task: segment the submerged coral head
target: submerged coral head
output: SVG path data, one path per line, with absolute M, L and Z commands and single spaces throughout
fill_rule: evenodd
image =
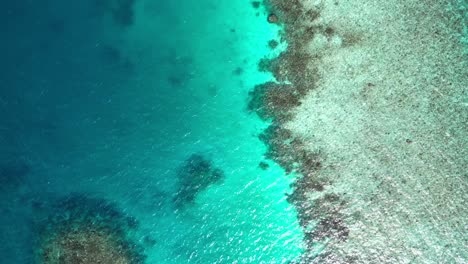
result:
M 192 154 L 179 169 L 177 175 L 179 183 L 179 188 L 174 199 L 176 206 L 180 207 L 188 203 L 193 202 L 198 194 L 207 188 L 212 184 L 219 183 L 225 178 L 224 173 L 221 169 L 213 167 L 212 162 L 200 154 Z
M 88 264 L 92 263 L 111 264 L 139 264 L 144 262 L 145 257 L 141 247 L 134 242 L 133 232 L 138 226 L 134 218 L 125 214 L 115 205 L 104 199 L 91 198 L 83 194 L 73 194 L 57 201 L 50 209 L 50 214 L 46 221 L 42 222 L 39 227 L 39 238 L 37 242 L 36 263 L 45 264 Z
M 268 15 L 267 20 L 270 23 L 278 23 L 279 21 L 278 16 L 275 14 L 272 13 Z
M 136 263 L 128 252 L 120 242 L 107 231 L 102 229 L 98 229 L 91 227 L 82 226 L 76 230 L 72 229 L 61 232 L 51 239 L 44 243 L 40 259 L 40 263 L 49 264 L 55 263 L 80 264 L 98 263 L 113 264 L 125 264 Z

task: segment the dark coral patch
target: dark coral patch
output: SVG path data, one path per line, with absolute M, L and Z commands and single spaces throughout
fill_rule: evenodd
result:
M 253 0 L 252 5 L 255 9 L 259 8 L 261 3 L 258 1 L 254 1 Z
M 272 13 L 273 14 L 269 14 L 267 18 L 267 21 L 270 23 L 278 23 L 279 21 L 278 17 L 277 15 Z
M 274 14 L 279 17 L 280 17 L 282 22 L 288 25 L 292 25 L 296 23 L 302 23 L 294 20 L 301 20 L 297 18 L 302 17 L 304 8 L 300 0 L 291 0 L 287 1 L 281 0 L 267 0 L 266 3 L 267 10 L 272 12 L 269 14 Z
M 89 228 L 81 228 L 78 230 L 73 230 L 65 231 L 48 240 L 44 246 L 43 251 L 40 257 L 40 263 L 65 263 L 76 264 L 99 263 L 108 263 L 123 264 L 132 263 L 126 253 L 122 254 L 126 249 L 108 233 L 104 230 Z
M 289 110 L 300 105 L 299 94 L 295 91 L 291 85 L 285 84 L 280 84 L 273 82 L 267 82 L 256 86 L 253 91 L 249 92 L 250 98 L 247 108 L 251 111 L 255 111 L 262 119 L 277 119 L 283 121 L 287 119 L 291 116 Z
M 318 172 L 321 167 L 321 154 L 311 152 L 304 139 L 295 137 L 284 125 L 292 116 L 292 109 L 300 104 L 300 99 L 313 89 L 319 77 L 318 70 L 316 63 L 320 60 L 320 54 L 316 55 L 308 52 L 308 44 L 315 34 L 319 33 L 331 37 L 336 33 L 332 27 L 325 27 L 311 23 L 319 17 L 320 13 L 318 9 L 304 8 L 302 0 L 266 0 L 265 6 L 269 16 L 267 20 L 271 23 L 282 23 L 283 29 L 281 37 L 288 43 L 287 49 L 274 59 L 266 58 L 259 62 L 259 70 L 272 73 L 277 81 L 258 85 L 252 92 L 250 97 L 249 108 L 257 113 L 262 118 L 272 119 L 272 123 L 269 127 L 259 138 L 269 146 L 266 157 L 272 159 L 285 169 L 287 173 L 296 172 L 300 175 L 292 185 L 293 193 L 288 195 L 288 200 L 297 209 L 300 223 L 305 233 L 306 249 L 299 263 L 319 263 L 323 260 L 334 260 L 338 257 L 326 251 L 317 255 L 316 243 L 340 242 L 346 240 L 349 231 L 345 224 L 341 210 L 346 204 L 337 194 L 326 194 L 326 186 L 332 184 L 326 179 L 320 178 Z M 314 200 L 310 198 L 310 193 L 316 193 L 320 198 Z
M 349 234 L 349 229 L 345 225 L 343 220 L 344 216 L 340 211 L 345 204 L 339 196 L 335 194 L 324 194 L 323 196 L 313 201 L 312 205 L 307 209 L 307 214 L 310 219 L 317 222 L 313 228 L 306 232 L 306 238 L 311 242 L 321 241 L 328 238 L 332 238 L 341 241 L 346 241 Z
M 131 26 L 134 22 L 134 10 L 135 0 L 95 0 L 95 6 L 97 10 L 96 12 L 109 13 L 115 23 L 120 26 L 125 27 Z
M 292 153 L 293 149 L 290 144 L 289 140 L 292 136 L 290 131 L 286 129 L 282 128 L 276 124 L 271 124 L 259 137 L 261 141 L 268 145 L 268 149 L 266 155 L 266 157 L 275 161 L 289 173 L 293 171 L 294 167 L 294 157 Z
M 26 179 L 25 178 L 30 172 L 31 168 L 23 161 L 18 160 L 16 161 L 5 161 L 0 164 L 0 190 L 5 191 L 12 190 L 17 188 L 21 185 L 25 183 Z
M 242 75 L 243 71 L 244 72 L 243 68 L 239 67 L 237 67 L 237 68 L 233 70 L 233 74 L 237 76 Z
M 259 163 L 259 168 L 261 168 L 263 170 L 268 170 L 270 166 L 269 165 L 269 164 L 263 161 Z
M 322 191 L 325 183 L 314 178 L 314 174 L 320 169 L 321 163 L 320 156 L 307 150 L 303 141 L 297 138 L 293 137 L 291 131 L 282 127 L 276 123 L 271 124 L 259 137 L 268 147 L 266 157 L 273 160 L 285 169 L 288 174 L 294 171 L 299 173 L 305 176 L 304 182 L 303 184 L 300 177 L 296 183 L 301 183 L 301 187 L 309 183 L 307 190 L 312 191 Z
M 134 12 L 133 7 L 134 9 L 135 0 L 110 0 L 110 7 L 111 13 L 113 18 L 116 23 L 122 26 L 129 26 L 133 24 L 134 22 Z
M 174 202 L 178 208 L 194 201 L 198 193 L 202 192 L 212 184 L 220 183 L 225 177 L 223 171 L 217 168 L 213 167 L 212 162 L 204 157 L 203 155 L 198 154 L 194 154 L 189 157 L 179 169 L 177 175 L 179 185 L 178 190 L 174 198 Z
M 141 247 L 137 245 L 130 234 L 139 226 L 135 219 L 122 212 L 113 204 L 105 200 L 93 198 L 80 194 L 73 194 L 51 205 L 48 217 L 38 223 L 39 236 L 38 236 L 36 256 L 37 263 L 45 264 L 60 263 L 80 264 L 93 263 L 107 263 L 136 264 L 144 263 L 145 258 Z
M 270 40 L 268 43 L 268 45 L 271 49 L 275 49 L 279 44 L 278 41 L 274 40 Z

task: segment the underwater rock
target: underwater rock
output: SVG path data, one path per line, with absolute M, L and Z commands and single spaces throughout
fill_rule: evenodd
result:
M 278 15 L 273 14 L 269 14 L 267 19 L 269 23 L 278 23 L 278 19 L 279 20 L 277 16 Z
M 275 49 L 279 44 L 278 41 L 274 40 L 270 40 L 268 43 L 268 45 L 271 49 Z
M 289 110 L 292 108 L 300 105 L 299 97 L 300 97 L 296 90 L 291 85 L 285 84 L 281 84 L 273 82 L 267 82 L 255 86 L 254 90 L 249 93 L 249 99 L 248 108 L 250 111 L 254 111 L 263 119 L 280 119 L 277 121 L 283 121 L 289 119 L 291 115 Z
M 91 198 L 81 194 L 73 194 L 51 206 L 49 215 L 46 220 L 39 224 L 39 237 L 37 242 L 36 255 L 37 263 L 46 264 L 58 263 L 83 264 L 91 263 L 120 264 L 134 264 L 143 263 L 145 258 L 141 247 L 134 243 L 130 233 L 137 228 L 136 220 L 120 211 L 111 203 L 102 199 Z
M 41 258 L 43 263 L 112 263 L 119 264 L 130 263 L 130 261 L 126 255 L 121 252 L 123 248 L 111 236 L 103 230 L 98 230 L 91 228 L 85 228 L 87 229 L 72 230 L 58 234 L 47 242 L 47 243 L 44 247 Z
M 259 2 L 261 1 L 254 1 L 253 0 L 252 5 L 255 9 L 259 8 L 261 3 Z
M 295 114 L 294 110 L 300 105 L 303 97 L 316 87 L 320 76 L 316 64 L 319 59 L 319 55 L 310 53 L 306 47 L 317 33 L 323 31 L 324 36 L 334 37 L 334 29 L 330 27 L 321 27 L 303 21 L 313 22 L 321 14 L 317 11 L 304 9 L 303 1 L 297 0 L 284 1 L 280 0 L 269 0 L 264 2 L 268 15 L 268 23 L 281 23 L 284 28 L 284 32 L 281 39 L 287 41 L 289 47 L 274 58 L 265 58 L 259 61 L 258 67 L 261 72 L 271 72 L 276 80 L 257 85 L 254 90 L 250 93 L 249 110 L 256 112 L 261 119 L 269 119 L 273 122 L 259 137 L 269 147 L 265 157 L 273 160 L 285 169 L 286 173 L 296 172 L 298 176 L 291 186 L 293 191 L 286 199 L 297 209 L 299 221 L 304 231 L 305 252 L 298 263 L 321 263 L 317 254 L 317 245 L 327 241 L 342 242 L 346 241 L 349 233 L 341 210 L 345 205 L 344 200 L 336 194 L 326 192 L 326 188 L 331 183 L 326 179 L 320 178 L 317 173 L 321 168 L 323 158 L 320 151 L 312 152 L 308 149 L 306 140 L 296 136 L 286 125 Z M 276 48 L 279 43 L 271 40 L 268 44 L 271 49 Z M 322 255 L 323 259 L 335 259 L 333 255 Z M 319 197 L 315 199 L 310 198 L 311 193 Z
M 269 169 L 269 164 L 263 161 L 262 160 L 259 164 L 259 168 L 263 169 L 261 170 L 265 170 Z
M 220 183 L 225 178 L 223 171 L 217 168 L 213 168 L 212 163 L 200 154 L 192 154 L 185 162 L 178 171 L 177 175 L 179 183 L 179 188 L 174 198 L 174 202 L 178 208 L 179 207 L 194 201 L 198 193 L 199 193 L 207 188 L 212 184 Z

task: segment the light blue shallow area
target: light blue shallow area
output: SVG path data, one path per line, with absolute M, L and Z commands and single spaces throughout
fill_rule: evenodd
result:
M 7 263 L 31 263 L 37 234 L 33 223 L 46 217 L 43 208 L 54 201 L 72 193 L 82 193 L 114 202 L 123 212 L 135 217 L 140 223 L 134 238 L 145 248 L 148 263 L 269 263 L 285 263 L 298 257 L 302 250 L 302 235 L 294 208 L 285 200 L 293 177 L 285 175 L 281 168 L 269 161 L 267 171 L 260 168 L 267 147 L 257 138 L 267 125 L 246 109 L 248 94 L 255 84 L 268 80 L 270 76 L 257 72 L 258 59 L 274 55 L 266 43 L 271 39 L 278 39 L 276 27 L 268 24 L 263 8 L 255 9 L 249 1 L 182 0 L 174 1 L 137 0 L 132 6 L 129 24 L 115 12 L 117 0 L 60 1 L 56 0 L 38 1 L 10 1 L 3 6 L 0 26 L 3 33 L 0 45 L 3 60 L 0 64 L 0 126 L 1 166 L 3 171 L 16 171 L 20 179 L 2 179 L 0 209 L 0 258 Z M 194 201 L 181 208 L 175 208 L 173 197 L 179 187 L 178 171 L 191 154 L 201 154 L 224 173 L 225 179 L 199 192 Z

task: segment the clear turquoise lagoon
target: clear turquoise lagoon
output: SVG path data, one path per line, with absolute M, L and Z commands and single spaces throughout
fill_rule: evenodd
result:
M 278 27 L 267 23 L 263 6 L 255 8 L 251 1 L 185 0 L 172 1 L 138 0 L 29 1 L 21 0 L 3 2 L 1 17 L 0 126 L 0 255 L 1 263 L 34 263 L 39 226 L 46 224 L 53 204 L 73 194 L 105 200 L 114 204 L 121 212 L 134 218 L 138 224 L 131 235 L 143 248 L 147 263 L 286 263 L 297 258 L 302 251 L 302 235 L 295 209 L 285 200 L 294 176 L 286 175 L 280 167 L 263 157 L 267 147 L 257 137 L 269 125 L 247 111 L 248 94 L 256 84 L 269 80 L 271 76 L 258 72 L 257 63 L 262 57 L 276 55 L 268 46 L 268 40 L 278 39 Z M 210 177 L 208 170 L 216 170 L 221 177 Z

